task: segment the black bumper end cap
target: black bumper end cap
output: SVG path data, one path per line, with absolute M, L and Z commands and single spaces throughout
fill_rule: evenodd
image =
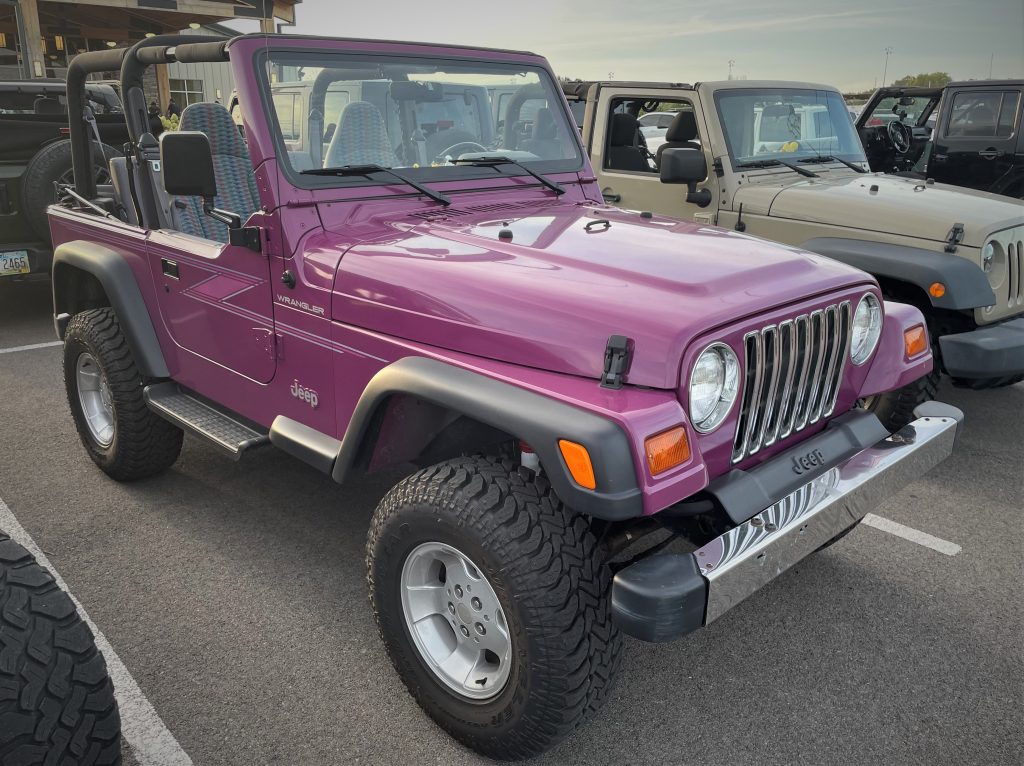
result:
M 622 631 L 638 639 L 650 642 L 665 642 L 677 639 L 700 628 L 703 624 L 707 599 L 707 588 L 693 554 L 658 554 L 621 569 L 614 577 L 612 591 L 612 617 Z

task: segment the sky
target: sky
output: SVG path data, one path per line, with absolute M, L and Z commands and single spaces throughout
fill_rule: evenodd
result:
M 734 77 L 803 80 L 835 85 L 844 91 L 866 90 L 906 74 L 946 70 L 956 79 L 984 78 L 993 77 L 1024 77 L 1024 0 L 718 0 L 515 0 L 503 2 L 457 0 L 429 3 L 419 0 L 382 0 L 365 4 L 338 0 L 304 0 L 297 7 L 297 27 L 284 30 L 301 34 L 437 42 L 528 50 L 546 56 L 559 75 L 573 78 L 696 82 L 728 78 L 730 59 Z M 886 47 L 892 48 L 886 72 Z

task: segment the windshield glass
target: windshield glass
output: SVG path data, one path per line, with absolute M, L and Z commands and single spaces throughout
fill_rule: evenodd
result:
M 451 162 L 459 158 L 505 156 L 544 172 L 578 170 L 582 163 L 575 128 L 567 118 L 560 93 L 545 70 L 520 64 L 403 57 L 275 52 L 271 54 L 268 65 L 270 100 L 276 116 L 274 127 L 285 150 L 285 163 L 293 172 L 371 164 L 402 169 L 406 176 L 426 180 L 450 180 L 496 174 L 496 170 Z M 372 180 L 362 176 L 304 176 L 301 185 L 367 184 Z M 511 165 L 502 172 L 519 173 Z
M 730 155 L 734 164 L 777 160 L 790 162 L 827 155 L 855 162 L 865 162 L 865 156 L 846 105 L 840 94 L 834 91 L 802 89 L 722 89 L 714 95 Z

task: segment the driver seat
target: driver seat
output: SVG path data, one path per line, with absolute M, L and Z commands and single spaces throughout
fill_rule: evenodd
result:
M 261 206 L 249 151 L 228 110 L 222 104 L 210 102 L 198 102 L 186 106 L 181 115 L 180 130 L 203 132 L 209 139 L 217 187 L 216 206 L 239 214 L 243 223 Z M 225 224 L 204 214 L 199 197 L 177 197 L 172 204 L 173 228 L 188 234 L 225 243 L 229 242 L 229 230 Z
M 657 148 L 656 163 L 659 167 L 664 149 L 672 148 L 701 149 L 700 143 L 694 140 L 699 136 L 694 111 L 685 110 L 677 113 L 666 132 L 665 142 Z
M 614 113 L 612 117 L 610 128 L 610 138 L 607 158 L 606 162 L 609 169 L 628 171 L 653 172 L 648 160 L 645 142 L 636 117 L 628 113 Z
M 354 101 L 345 106 L 330 142 L 324 162 L 324 167 L 335 167 L 349 165 L 376 164 L 385 167 L 395 167 L 398 163 L 383 118 L 378 108 L 372 103 L 365 101 Z

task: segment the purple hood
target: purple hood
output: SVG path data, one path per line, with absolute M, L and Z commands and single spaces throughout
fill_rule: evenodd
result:
M 334 320 L 447 349 L 568 374 L 599 378 L 609 335 L 624 334 L 636 342 L 628 383 L 660 388 L 676 388 L 684 349 L 699 335 L 787 303 L 854 285 L 873 284 L 865 273 L 801 250 L 769 243 L 734 232 L 598 206 L 539 202 L 527 210 L 449 210 L 424 218 L 411 217 L 388 224 L 388 235 L 358 242 L 343 254 L 335 283 L 332 311 Z M 513 233 L 510 240 L 498 236 L 505 227 Z

